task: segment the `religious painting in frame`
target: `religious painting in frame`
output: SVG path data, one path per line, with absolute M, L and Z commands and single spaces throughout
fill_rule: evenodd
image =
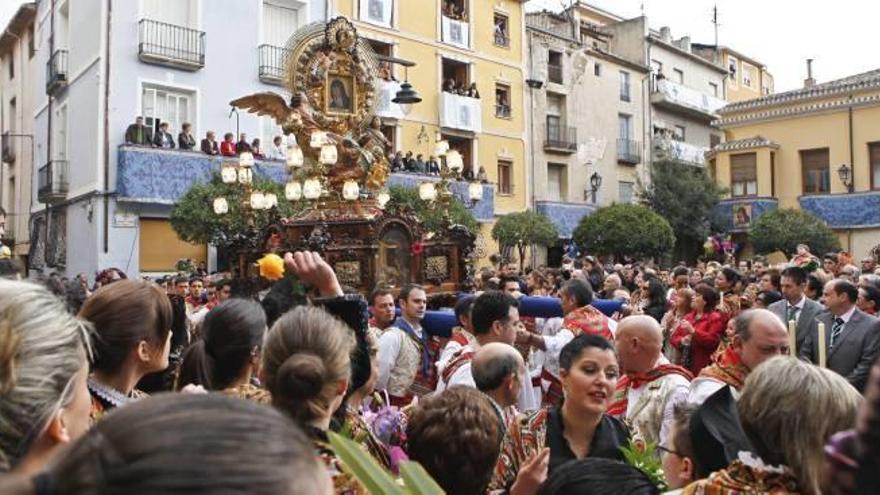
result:
M 337 72 L 330 72 L 327 77 L 325 100 L 325 111 L 327 114 L 344 115 L 353 115 L 357 106 L 357 93 L 354 83 L 354 77 Z

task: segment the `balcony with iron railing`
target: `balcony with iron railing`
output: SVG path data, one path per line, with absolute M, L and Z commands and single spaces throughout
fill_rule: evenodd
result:
M 47 63 L 46 70 L 46 93 L 51 94 L 60 89 L 67 86 L 68 82 L 68 50 L 64 49 L 59 49 L 52 54 Z
M 49 204 L 64 201 L 67 197 L 68 190 L 69 164 L 68 160 L 52 160 L 40 168 L 38 172 L 38 202 Z
M 258 47 L 259 51 L 259 67 L 258 72 L 259 78 L 262 82 L 270 84 L 283 85 L 284 83 L 285 66 L 290 51 L 285 48 L 267 44 L 263 44 Z
M 641 162 L 641 143 L 638 141 L 630 139 L 617 139 L 617 159 L 619 163 L 623 163 L 635 165 Z
M 726 105 L 725 101 L 721 99 L 700 91 L 672 81 L 668 79 L 657 79 L 653 82 L 651 102 L 656 105 L 670 111 L 687 115 L 707 121 L 716 119 L 718 110 Z
M 577 129 L 572 126 L 567 127 L 559 125 L 548 125 L 546 128 L 546 134 L 544 144 L 544 151 L 569 154 L 577 152 Z
M 138 24 L 139 30 L 138 57 L 145 62 L 195 71 L 205 66 L 205 32 L 189 28 L 148 19 L 141 19 Z
M 4 131 L 0 137 L 0 161 L 7 163 L 14 163 L 17 155 L 16 151 L 14 131 Z
M 548 64 L 548 81 L 552 83 L 559 84 L 563 84 L 563 69 L 561 65 Z

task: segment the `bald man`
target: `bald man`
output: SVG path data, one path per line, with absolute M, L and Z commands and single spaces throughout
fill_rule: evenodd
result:
M 763 362 L 775 356 L 788 354 L 789 350 L 787 329 L 777 315 L 765 309 L 753 309 L 741 313 L 734 321 L 735 332 L 730 344 L 721 355 L 716 358 L 716 362 L 704 368 L 691 384 L 688 401 L 695 404 L 702 404 L 707 398 L 726 386 L 732 387 L 733 396 L 737 398 L 748 374 Z
M 661 326 L 654 318 L 646 315 L 637 315 L 624 318 L 618 325 L 615 337 L 615 344 L 621 369 L 624 375 L 618 382 L 615 401 L 609 409 L 608 413 L 626 421 L 632 428 L 632 433 L 650 443 L 667 446 L 666 439 L 674 421 L 674 408 L 677 403 L 686 402 L 692 375 L 685 368 L 671 364 L 662 353 L 663 338 Z
M 494 342 L 482 346 L 476 353 L 472 360 L 471 367 L 471 372 L 476 388 L 485 394 L 493 404 L 502 432 L 506 432 L 508 421 L 516 415 L 515 407 L 523 383 L 527 378 L 527 373 L 524 361 L 521 354 L 512 346 L 504 343 Z

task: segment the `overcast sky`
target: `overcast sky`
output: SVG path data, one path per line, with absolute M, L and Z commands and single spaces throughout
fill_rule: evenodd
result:
M 643 4 L 652 29 L 669 25 L 675 38 L 689 34 L 694 42 L 711 44 L 714 37 L 711 16 L 712 7 L 717 3 L 719 10 L 719 43 L 729 46 L 766 64 L 775 78 L 777 92 L 801 87 L 806 72 L 805 59 L 814 58 L 814 77 L 821 82 L 880 68 L 880 54 L 877 23 L 880 18 L 880 0 L 838 0 L 832 3 L 814 0 L 590 0 L 592 4 L 626 18 L 639 16 Z M 0 0 L 0 29 L 4 28 L 20 4 L 20 0 Z M 527 10 L 556 9 L 572 0 L 529 0 Z M 409 2 L 425 0 L 401 0 Z
M 714 30 L 712 22 L 712 7 L 717 4 L 719 12 L 719 43 L 728 46 L 765 64 L 775 79 L 777 92 L 800 88 L 806 75 L 806 59 L 813 58 L 814 77 L 821 82 L 880 68 L 880 51 L 877 47 L 878 33 L 877 23 L 880 18 L 880 0 L 839 0 L 832 2 L 812 0 L 591 0 L 587 2 L 625 18 L 639 16 L 643 5 L 651 28 L 670 26 L 675 39 L 689 34 L 693 42 L 709 44 L 714 43 Z M 545 8 L 556 10 L 563 4 L 568 5 L 570 0 L 532 0 L 526 5 L 529 11 Z

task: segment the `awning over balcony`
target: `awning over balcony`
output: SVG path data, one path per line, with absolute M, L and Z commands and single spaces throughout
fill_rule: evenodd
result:
M 557 228 L 560 238 L 567 239 L 572 237 L 573 232 L 583 217 L 591 214 L 597 209 L 597 205 L 578 203 L 566 203 L 558 202 L 538 201 L 535 205 L 536 211 L 545 215 Z
M 712 120 L 717 117 L 717 111 L 727 104 L 724 100 L 700 91 L 666 79 L 659 79 L 654 84 L 654 89 L 651 99 L 652 103 L 671 111 L 682 113 L 707 120 Z

